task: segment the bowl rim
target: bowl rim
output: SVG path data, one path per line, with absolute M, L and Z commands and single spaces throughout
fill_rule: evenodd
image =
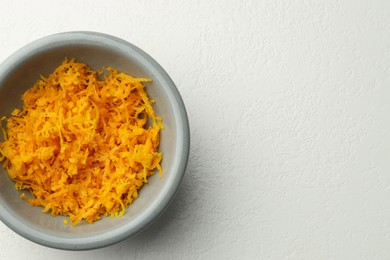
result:
M 37 54 L 51 48 L 56 48 L 70 44 L 88 44 L 96 46 L 113 46 L 131 54 L 139 62 L 148 68 L 152 73 L 158 77 L 165 92 L 171 104 L 175 119 L 176 137 L 176 142 L 175 151 L 172 168 L 169 179 L 157 198 L 152 202 L 150 206 L 132 221 L 117 229 L 102 234 L 73 238 L 71 239 L 52 235 L 33 228 L 25 223 L 20 221 L 11 214 L 4 205 L 0 204 L 0 220 L 12 230 L 23 237 L 38 244 L 53 248 L 68 250 L 87 250 L 99 248 L 111 245 L 126 239 L 137 234 L 149 226 L 162 214 L 172 201 L 180 185 L 184 176 L 188 161 L 190 149 L 190 130 L 187 112 L 180 94 L 173 81 L 164 69 L 148 54 L 133 44 L 114 36 L 103 33 L 91 31 L 69 31 L 46 36 L 29 43 L 12 54 L 0 64 L 0 85 L 13 70 L 25 61 Z

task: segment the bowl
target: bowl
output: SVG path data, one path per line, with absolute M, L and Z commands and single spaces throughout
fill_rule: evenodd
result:
M 49 247 L 68 250 L 83 250 L 99 248 L 113 244 L 135 235 L 147 227 L 162 214 L 174 197 L 184 175 L 189 153 L 189 126 L 185 107 L 179 93 L 172 80 L 160 65 L 146 53 L 130 43 L 118 38 L 105 34 L 94 32 L 65 32 L 44 37 L 29 44 L 14 53 L 0 65 L 0 116 L 9 115 L 14 108 L 22 108 L 21 95 L 39 79 L 39 75 L 48 75 L 67 58 L 74 58 L 78 61 L 85 63 L 95 70 L 110 66 L 118 70 L 137 77 L 148 77 L 154 81 L 146 84 L 146 88 L 150 98 L 156 100 L 154 107 L 156 114 L 163 118 L 164 128 L 161 133 L 160 140 L 160 150 L 163 154 L 162 167 L 164 171 L 162 179 L 157 173 L 149 178 L 149 182 L 142 187 L 139 193 L 139 198 L 128 207 L 124 216 L 117 218 L 105 217 L 91 224 L 83 222 L 75 226 L 63 224 L 65 217 L 60 216 L 54 217 L 47 213 L 42 213 L 42 207 L 32 207 L 26 202 L 20 198 L 21 191 L 15 190 L 13 183 L 2 166 L 0 172 L 0 219 L 11 229 L 20 235 L 36 243 Z

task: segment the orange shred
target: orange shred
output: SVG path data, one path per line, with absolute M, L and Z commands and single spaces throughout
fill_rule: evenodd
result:
M 22 95 L 23 109 L 15 109 L 8 119 L 2 118 L 7 124 L 6 130 L 2 129 L 5 141 L 0 142 L 0 158 L 18 190 L 28 189 L 32 196 L 27 196 L 23 193 L 21 197 L 33 206 L 42 206 L 44 212 L 50 212 L 52 216 L 63 215 L 69 217 L 72 226 L 84 220 L 90 224 L 104 216 L 122 216 L 127 208 L 138 196 L 138 192 L 157 169 L 162 177 L 161 161 L 163 155 L 158 151 L 160 131 L 163 127 L 162 119 L 155 115 L 152 105 L 154 101 L 149 99 L 143 84 L 152 80 L 145 78 L 136 78 L 111 68 L 107 68 L 108 73 L 102 80 L 100 71 L 94 71 L 85 64 L 66 59 L 52 74 L 37 81 L 35 85 Z

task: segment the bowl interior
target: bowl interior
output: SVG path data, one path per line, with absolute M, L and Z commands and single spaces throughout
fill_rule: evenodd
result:
M 119 218 L 105 218 L 92 224 L 81 223 L 74 227 L 63 224 L 64 217 L 54 217 L 42 212 L 42 207 L 32 207 L 20 198 L 20 192 L 15 190 L 13 182 L 9 178 L 5 170 L 1 166 L 0 173 L 0 203 L 5 211 L 3 219 L 10 215 L 14 219 L 6 219 L 6 224 L 20 226 L 19 233 L 36 232 L 32 235 L 27 234 L 27 238 L 34 239 L 37 243 L 47 244 L 46 237 L 58 239 L 48 246 L 60 247 L 62 242 L 70 240 L 76 250 L 77 244 L 82 242 L 82 238 L 100 237 L 100 243 L 104 244 L 105 239 L 110 239 L 114 236 L 127 236 L 140 229 L 136 225 L 142 225 L 145 217 L 152 211 L 158 210 L 153 204 L 167 194 L 176 172 L 172 168 L 177 157 L 177 145 L 178 135 L 176 123 L 175 108 L 172 104 L 172 96 L 167 92 L 166 83 L 158 70 L 145 63 L 142 56 L 137 52 L 131 52 L 127 49 L 93 40 L 73 40 L 69 42 L 58 42 L 44 47 L 39 46 L 32 52 L 28 49 L 18 55 L 21 57 L 13 57 L 12 66 L 6 67 L 5 71 L 0 71 L 4 76 L 0 80 L 0 116 L 7 115 L 16 107 L 21 107 L 21 95 L 38 80 L 40 74 L 47 75 L 63 62 L 64 58 L 76 58 L 77 61 L 85 63 L 94 69 L 101 69 L 109 66 L 137 77 L 150 77 L 154 81 L 145 85 L 150 98 L 156 100 L 154 106 L 156 114 L 163 117 L 164 128 L 161 134 L 161 140 L 160 149 L 163 153 L 163 179 L 157 174 L 149 178 L 149 183 L 142 188 L 137 199 L 128 208 L 125 215 Z M 27 231 L 22 227 L 29 227 Z

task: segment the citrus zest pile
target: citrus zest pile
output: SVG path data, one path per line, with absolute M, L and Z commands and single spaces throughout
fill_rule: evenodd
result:
M 28 196 L 23 193 L 21 197 L 34 206 L 42 206 L 44 212 L 50 212 L 52 216 L 61 215 L 68 216 L 73 226 L 83 220 L 89 223 L 99 220 L 103 216 L 122 216 L 127 206 L 138 198 L 138 191 L 148 180 L 147 178 L 157 170 L 162 174 L 161 164 L 162 154 L 158 151 L 160 130 L 163 126 L 161 118 L 156 115 L 142 83 L 151 80 L 144 78 L 136 78 L 107 67 L 108 75 L 93 70 L 86 65 L 72 60 L 65 60 L 52 74 L 37 81 L 35 85 L 22 95 L 23 109 L 15 109 L 6 121 L 8 127 L 3 131 L 5 141 L 0 143 L 0 156 L 11 179 L 15 181 L 16 190 L 28 189 L 32 196 Z M 69 223 L 67 218 L 63 223 Z

